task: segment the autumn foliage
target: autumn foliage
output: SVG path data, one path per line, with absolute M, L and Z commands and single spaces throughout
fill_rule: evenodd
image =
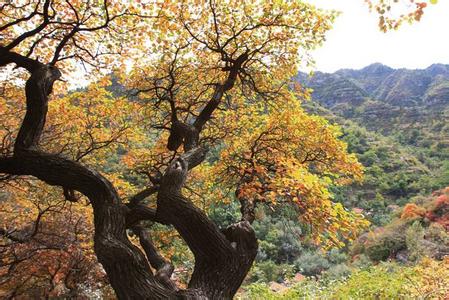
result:
M 250 2 L 242 1 L 167 1 L 159 3 L 140 1 L 70 1 L 44 0 L 16 5 L 10 1 L 3 5 L 0 15 L 0 65 L 5 72 L 0 99 L 0 165 L 2 190 L 1 199 L 1 288 L 8 297 L 23 295 L 41 297 L 78 295 L 90 287 L 106 285 L 105 274 L 119 297 L 159 298 L 189 294 L 226 297 L 234 295 L 256 256 L 257 242 L 251 225 L 257 205 L 268 207 L 290 206 L 297 212 L 298 220 L 308 226 L 316 244 L 342 246 L 368 225 L 361 215 L 348 211 L 339 203 L 333 203 L 330 187 L 352 183 L 361 179 L 362 167 L 339 139 L 339 129 L 318 116 L 311 116 L 303 111 L 299 102 L 309 97 L 310 92 L 290 83 L 299 66 L 311 64 L 308 52 L 322 43 L 335 15 L 298 1 Z M 156 251 L 175 238 L 175 230 L 183 238 L 196 259 L 193 275 L 187 289 L 178 286 L 169 279 L 175 267 Z M 206 216 L 208 206 L 214 202 L 229 203 L 234 201 L 241 204 L 241 220 L 226 228 L 220 228 Z M 95 81 L 84 89 L 68 90 L 82 71 Z M 92 234 L 95 241 L 95 253 L 105 269 L 97 264 L 93 249 Z M 171 225 L 166 233 L 160 233 L 157 226 Z M 157 243 L 153 243 L 149 235 L 150 230 Z
M 417 0 L 405 0 L 401 1 L 395 0 L 394 1 L 388 0 L 365 0 L 369 7 L 379 15 L 379 21 L 378 25 L 381 31 L 386 32 L 389 30 L 396 30 L 405 22 L 410 23 L 420 21 L 424 13 L 429 4 L 436 4 L 439 0 L 427 0 L 423 1 Z
M 449 230 L 449 188 L 446 188 L 439 191 L 433 193 L 433 196 L 430 201 L 426 202 L 424 206 L 419 206 L 414 203 L 410 203 L 405 206 L 401 215 L 401 219 L 408 220 L 415 219 L 426 220 L 430 222 L 438 224 Z

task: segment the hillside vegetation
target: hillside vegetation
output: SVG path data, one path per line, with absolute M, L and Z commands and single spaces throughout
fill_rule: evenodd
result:
M 374 64 L 360 70 L 340 70 L 331 74 L 318 72 L 311 76 L 299 73 L 297 79 L 300 83 L 312 89 L 312 100 L 303 102 L 303 106 L 310 113 L 319 115 L 341 126 L 343 140 L 348 143 L 349 152 L 355 153 L 365 169 L 365 181 L 342 187 L 333 187 L 334 200 L 355 211 L 362 212 L 371 223 L 371 228 L 356 241 L 339 250 L 321 251 L 303 239 L 299 241 L 293 236 L 304 232 L 300 226 L 274 220 L 260 221 L 259 232 L 265 232 L 261 237 L 261 253 L 248 281 L 257 282 L 244 287 L 240 295 L 241 299 L 380 299 L 415 298 L 445 299 L 449 293 L 448 271 L 449 239 L 449 146 L 449 65 L 433 65 L 424 70 L 393 69 L 380 64 Z
M 312 89 L 312 101 L 304 104 L 311 112 L 322 115 L 343 127 L 343 138 L 349 145 L 349 150 L 356 154 L 365 167 L 366 178 L 362 186 L 353 186 L 349 189 L 344 190 L 341 198 L 345 203 L 365 209 L 373 222 L 380 225 L 389 220 L 384 217 L 397 207 L 391 205 L 401 205 L 407 202 L 409 198 L 419 194 L 424 195 L 449 185 L 449 65 L 435 64 L 424 70 L 393 69 L 377 63 L 358 70 L 343 69 L 331 74 L 318 72 L 311 76 L 302 73 L 298 75 L 299 82 Z

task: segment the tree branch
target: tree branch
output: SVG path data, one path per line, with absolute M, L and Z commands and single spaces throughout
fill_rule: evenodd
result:
M 127 206 L 131 208 L 130 209 L 127 214 L 126 216 L 126 220 L 127 228 L 131 228 L 140 222 L 146 220 L 166 225 L 171 225 L 167 221 L 161 218 L 157 214 L 156 210 L 152 208 L 146 206 L 144 205 L 138 204 L 134 206 Z
M 21 55 L 14 52 L 8 51 L 5 47 L 1 46 L 0 47 L 0 66 L 5 66 L 11 63 L 15 64 L 19 67 L 21 67 L 32 73 L 37 69 L 43 65 L 37 61 Z
M 19 175 L 32 175 L 42 180 L 48 184 L 61 186 L 66 189 L 76 190 L 87 196 L 92 204 L 94 212 L 94 223 L 95 227 L 94 246 L 99 261 L 107 272 L 110 282 L 117 294 L 118 298 L 127 299 L 158 298 L 158 299 L 175 297 L 175 291 L 168 289 L 160 284 L 155 279 L 142 252 L 130 243 L 126 235 L 126 214 L 128 210 L 122 203 L 113 185 L 102 175 L 76 162 L 51 154 L 44 153 L 38 149 L 38 145 L 46 119 L 48 100 L 48 96 L 51 92 L 53 83 L 60 75 L 59 70 L 53 66 L 44 65 L 34 60 L 8 52 L 2 51 L 6 56 L 0 57 L 0 62 L 5 64 L 18 62 L 32 73 L 26 84 L 27 111 L 16 141 L 13 157 L 0 157 L 0 173 Z
M 148 197 L 157 192 L 159 188 L 159 186 L 152 186 L 150 187 L 145 189 L 136 194 L 129 199 L 129 203 L 131 207 L 132 207 L 138 204 L 143 200 Z
M 174 266 L 165 260 L 157 251 L 152 242 L 150 237 L 142 226 L 136 225 L 132 227 L 133 232 L 139 237 L 139 241 L 146 254 L 147 258 L 151 265 L 156 271 L 155 277 L 165 286 L 171 290 L 177 291 L 178 289 L 175 284 L 170 278 L 174 270 Z
M 10 50 L 17 46 L 18 45 L 27 38 L 32 36 L 42 31 L 50 23 L 49 14 L 48 12 L 51 1 L 52 0 L 46 0 L 43 7 L 43 11 L 42 15 L 44 19 L 42 23 L 38 26 L 32 30 L 25 32 L 18 37 L 5 47 L 6 50 Z
M 179 157 L 174 160 L 167 169 L 162 179 L 157 201 L 157 216 L 161 219 L 166 220 L 174 226 L 186 242 L 194 254 L 196 263 L 219 259 L 224 259 L 232 254 L 233 250 L 229 242 L 214 223 L 199 209 L 188 200 L 181 194 L 181 190 L 187 175 L 189 162 L 198 163 L 197 156 L 189 152 L 188 155 Z
M 200 133 L 202 128 L 211 117 L 213 112 L 217 109 L 225 92 L 231 89 L 234 85 L 238 74 L 241 68 L 243 63 L 248 59 L 248 50 L 239 56 L 236 60 L 231 60 L 232 63 L 230 67 L 224 69 L 229 72 L 228 76 L 224 83 L 216 85 L 214 93 L 211 99 L 202 110 L 199 115 L 196 119 L 193 125 Z

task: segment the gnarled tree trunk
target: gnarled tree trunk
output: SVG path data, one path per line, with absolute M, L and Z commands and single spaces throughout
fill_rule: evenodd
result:
M 184 130 L 186 126 L 177 126 L 183 130 L 176 132 L 173 128 L 171 140 L 178 148 L 184 142 L 185 152 L 171 163 L 157 185 L 136 195 L 128 205 L 123 204 L 112 184 L 99 173 L 78 163 L 53 154 L 45 153 L 39 149 L 39 141 L 45 124 L 48 100 L 53 84 L 61 75 L 56 66 L 46 65 L 0 47 L 0 66 L 14 64 L 27 70 L 31 74 L 26 83 L 27 110 L 15 143 L 14 155 L 10 157 L 0 157 L 0 173 L 34 176 L 51 185 L 58 185 L 67 190 L 76 190 L 88 197 L 93 206 L 95 229 L 95 253 L 106 272 L 113 288 L 120 299 L 167 299 L 176 298 L 199 299 L 230 299 L 237 291 L 253 262 L 257 251 L 257 241 L 250 223 L 253 219 L 243 217 L 241 221 L 221 231 L 200 209 L 182 195 L 181 189 L 189 170 L 203 161 L 206 151 L 197 145 L 198 136 L 203 126 L 217 106 L 224 92 L 232 87 L 238 67 L 230 71 L 229 79 L 217 88 L 213 98 L 190 130 Z M 174 268 L 158 254 L 145 230 L 138 224 L 142 219 L 173 225 L 188 245 L 195 257 L 195 267 L 187 290 L 179 290 L 169 278 Z M 158 192 L 157 209 L 153 210 L 140 204 L 140 200 L 155 192 Z M 137 233 L 145 253 L 131 243 L 125 233 L 128 228 Z

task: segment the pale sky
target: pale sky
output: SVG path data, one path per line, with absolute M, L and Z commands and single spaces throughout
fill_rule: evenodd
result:
M 320 71 L 332 72 L 342 68 L 350 68 L 357 69 L 362 68 L 372 63 L 379 62 L 394 68 L 425 68 L 434 63 L 442 63 L 449 64 L 449 0 L 440 0 L 437 5 L 431 5 L 427 7 L 421 21 L 411 25 L 405 24 L 398 30 L 385 33 L 380 32 L 377 25 L 379 16 L 369 10 L 363 0 L 308 0 L 318 7 L 338 10 L 342 12 L 335 22 L 334 27 L 327 35 L 327 40 L 322 47 L 313 52 L 313 56 L 316 62 L 316 69 Z

